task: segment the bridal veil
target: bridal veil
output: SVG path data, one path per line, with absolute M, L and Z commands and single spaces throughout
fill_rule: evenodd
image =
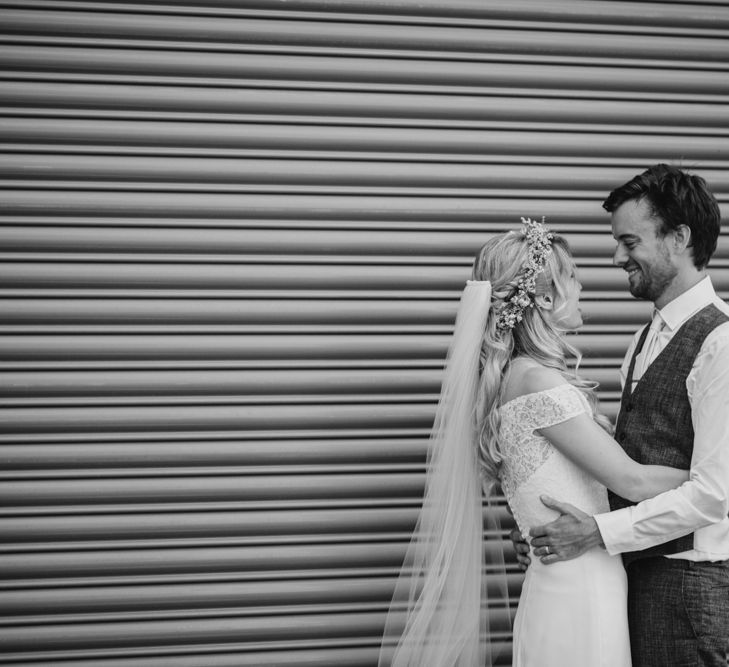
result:
M 468 281 L 460 301 L 429 445 L 428 466 L 423 504 L 396 586 L 387 618 L 378 667 L 481 667 L 491 664 L 487 643 L 483 641 L 482 604 L 486 589 L 482 575 L 483 559 L 482 487 L 479 471 L 475 406 L 479 372 L 479 357 L 491 299 L 491 284 L 484 281 Z

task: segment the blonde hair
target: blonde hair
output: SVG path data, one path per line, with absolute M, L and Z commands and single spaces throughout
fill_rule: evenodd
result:
M 538 306 L 524 308 L 522 320 L 510 329 L 498 328 L 497 323 L 498 316 L 506 301 L 514 295 L 519 278 L 527 266 L 529 251 L 526 236 L 522 231 L 512 231 L 492 238 L 480 250 L 473 265 L 472 280 L 491 281 L 492 291 L 491 312 L 486 324 L 480 354 L 480 371 L 476 410 L 479 439 L 479 461 L 485 489 L 489 489 L 497 482 L 502 458 L 499 439 L 500 425 L 500 409 L 506 376 L 512 360 L 518 356 L 526 356 L 546 367 L 556 370 L 571 384 L 583 392 L 592 407 L 593 417 L 609 433 L 612 427 L 607 419 L 597 411 L 596 383 L 583 380 L 567 367 L 567 358 L 575 359 L 575 370 L 579 365 L 582 354 L 564 338 L 564 331 L 555 325 L 554 318 L 546 317 Z M 538 274 L 534 296 L 554 296 L 556 311 L 565 304 L 575 267 L 567 242 L 555 233 L 552 240 L 552 251 L 547 258 L 543 271 Z

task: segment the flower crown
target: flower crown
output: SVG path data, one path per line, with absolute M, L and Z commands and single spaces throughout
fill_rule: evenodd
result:
M 533 296 L 535 292 L 537 275 L 543 272 L 548 258 L 552 252 L 551 242 L 554 234 L 544 225 L 544 216 L 541 223 L 522 216 L 521 220 L 524 225 L 523 231 L 526 237 L 529 255 L 526 267 L 517 283 L 517 292 L 505 302 L 496 319 L 496 327 L 501 330 L 509 330 L 514 328 L 518 322 L 522 321 L 525 309 L 534 305 Z

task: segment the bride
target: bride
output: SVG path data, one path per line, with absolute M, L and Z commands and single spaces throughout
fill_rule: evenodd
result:
M 594 384 L 582 380 L 567 367 L 566 359 L 580 356 L 563 335 L 582 325 L 579 303 L 580 286 L 566 241 L 537 222 L 522 217 L 523 229 L 494 237 L 479 251 L 459 306 L 431 439 L 424 502 L 390 606 L 378 667 L 480 667 L 493 664 L 484 628 L 486 583 L 482 573 L 482 493 L 487 497 L 496 483 L 500 483 L 521 534 L 527 535 L 530 527 L 546 523 L 557 516 L 539 500 L 542 495 L 556 496 L 592 514 L 608 510 L 606 487 L 625 498 L 638 502 L 687 481 L 688 471 L 635 463 L 611 437 L 609 421 L 598 412 Z M 514 667 L 631 667 L 627 620 L 627 581 L 621 560 L 596 547 L 578 558 L 545 566 L 536 558 L 527 571 L 514 624 L 513 663 Z

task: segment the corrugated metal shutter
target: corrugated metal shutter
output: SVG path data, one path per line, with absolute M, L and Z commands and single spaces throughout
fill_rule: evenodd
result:
M 553 2 L 458 0 L 281 0 L 149 3 L 38 1 L 0 3 L 2 42 L 0 205 L 2 409 L 0 413 L 2 622 L 0 663 L 31 665 L 374 665 L 385 612 L 422 491 L 424 453 L 457 300 L 475 251 L 491 233 L 514 227 L 521 215 L 540 216 L 567 235 L 580 262 L 587 325 L 576 341 L 586 354 L 584 373 L 601 382 L 604 406 L 615 414 L 619 357 L 649 309 L 627 297 L 624 275 L 610 266 L 612 243 L 600 202 L 610 189 L 657 160 L 680 161 L 708 178 L 725 209 L 729 198 L 729 7 L 713 3 Z M 729 239 L 723 234 L 712 275 L 723 296 L 729 295 Z M 508 611 L 492 608 L 497 644 L 509 647 Z M 510 565 L 512 595 L 518 595 L 521 574 Z M 486 535 L 490 549 L 501 550 L 504 535 Z

